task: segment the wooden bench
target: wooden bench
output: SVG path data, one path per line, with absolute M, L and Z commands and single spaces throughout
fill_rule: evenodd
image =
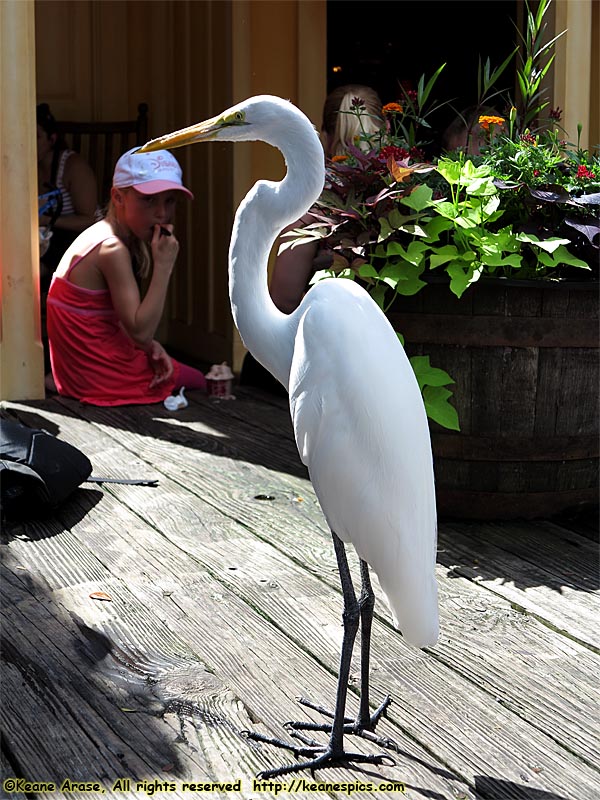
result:
M 96 176 L 98 184 L 99 202 L 102 207 L 108 203 L 115 163 L 122 154 L 132 147 L 145 143 L 148 138 L 148 105 L 143 102 L 138 105 L 138 115 L 136 119 L 117 121 L 61 121 L 57 123 L 57 130 L 65 139 L 70 149 L 77 151 L 88 161 Z

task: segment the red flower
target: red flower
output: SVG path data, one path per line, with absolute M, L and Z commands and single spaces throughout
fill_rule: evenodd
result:
M 381 148 L 379 152 L 379 156 L 380 160 L 386 160 L 386 162 L 389 157 L 393 157 L 395 161 L 400 161 L 405 159 L 409 156 L 409 152 L 405 149 L 394 145 L 389 145 Z
M 529 133 L 525 133 L 520 136 L 521 141 L 528 143 L 528 144 L 537 145 L 537 141 L 535 136 Z
M 576 178 L 581 179 L 591 179 L 595 178 L 595 174 L 588 169 L 585 165 L 579 165 Z

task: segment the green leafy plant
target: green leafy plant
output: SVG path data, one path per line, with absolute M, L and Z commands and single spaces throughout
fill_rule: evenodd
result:
M 520 95 L 515 106 L 507 95 L 505 117 L 482 113 L 473 125 L 479 152 L 468 157 L 461 148 L 427 164 L 421 149 L 429 133 L 428 115 L 438 106 L 428 104 L 442 65 L 428 81 L 423 76 L 416 91 L 382 107 L 387 123 L 379 133 L 362 135 L 346 155 L 334 157 L 328 164 L 325 190 L 311 212 L 314 222 L 289 234 L 289 247 L 310 240 L 319 240 L 321 269 L 314 275 L 313 282 L 331 276 L 360 280 L 383 310 L 387 312 L 397 295 L 411 296 L 422 290 L 430 280 L 444 276 L 452 293 L 459 298 L 481 278 L 503 278 L 536 280 L 597 279 L 599 250 L 600 162 L 596 155 L 561 139 L 560 110 L 553 110 L 543 125 L 538 116 L 547 106 L 541 84 L 553 58 L 549 51 L 558 37 L 543 45 L 544 17 L 551 0 L 541 0 L 535 14 L 528 10 L 521 65 L 517 70 Z M 447 428 L 458 429 L 458 420 L 451 404 L 451 377 L 423 356 L 411 360 L 430 417 Z M 481 107 L 504 94 L 495 87 L 514 55 L 514 51 L 497 69 L 480 60 L 478 78 L 478 103 Z M 364 110 L 361 98 L 355 98 L 350 112 L 360 117 Z
M 517 27 L 517 34 L 521 40 L 523 47 L 523 55 L 520 59 L 521 65 L 517 70 L 517 78 L 520 95 L 520 111 L 522 123 L 520 127 L 525 129 L 532 125 L 538 118 L 541 112 L 549 105 L 549 101 L 545 99 L 546 92 L 543 86 L 543 82 L 556 56 L 551 51 L 557 40 L 567 32 L 565 30 L 548 42 L 544 42 L 547 25 L 544 18 L 551 5 L 551 0 L 540 0 L 537 10 L 534 14 L 527 4 L 526 32 L 524 37 Z

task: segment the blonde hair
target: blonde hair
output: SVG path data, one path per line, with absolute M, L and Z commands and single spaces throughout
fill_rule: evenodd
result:
M 382 102 L 376 91 L 370 87 L 358 84 L 350 84 L 339 87 L 331 92 L 326 99 L 323 110 L 322 130 L 327 136 L 329 140 L 329 156 L 344 155 L 347 151 L 348 146 L 356 144 L 355 139 L 363 132 L 369 135 L 377 133 L 385 124 L 382 114 Z M 355 113 L 349 113 L 352 107 L 353 98 L 360 98 L 365 110 L 360 112 L 360 117 Z M 359 142 L 358 146 L 365 150 L 370 150 L 368 142 Z
M 109 223 L 115 235 L 123 240 L 127 240 L 127 247 L 130 253 L 134 272 L 138 278 L 142 281 L 148 278 L 150 274 L 152 265 L 152 260 L 151 249 L 147 243 L 136 237 L 127 238 L 123 231 L 117 215 L 115 204 L 111 198 L 108 204 L 105 216 L 105 220 Z M 129 191 L 130 187 L 118 189 L 124 193 Z

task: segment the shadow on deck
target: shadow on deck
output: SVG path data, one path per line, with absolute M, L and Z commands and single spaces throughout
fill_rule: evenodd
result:
M 57 782 L 56 797 L 64 779 L 98 782 L 106 791 L 132 797 L 155 790 L 184 798 L 183 782 L 241 782 L 237 797 L 273 796 L 253 780 L 259 770 L 285 763 L 293 756 L 246 740 L 239 731 L 252 730 L 285 738 L 284 720 L 319 718 L 293 700 L 304 694 L 327 706 L 333 701 L 341 632 L 341 599 L 330 536 L 294 443 L 285 404 L 246 391 L 233 403 L 194 396 L 186 411 L 171 413 L 158 406 L 100 409 L 57 398 L 37 403 L 5 403 L 3 413 L 60 435 L 87 453 L 98 476 L 158 478 L 158 488 L 107 484 L 79 490 L 50 518 L 7 524 L 2 538 L 2 778 Z M 598 785 L 598 627 L 598 550 L 591 519 L 498 523 L 440 522 L 438 572 L 442 634 L 436 647 L 415 651 L 391 628 L 384 602 L 377 603 L 372 656 L 373 703 L 389 692 L 394 699 L 379 732 L 392 740 L 396 766 L 372 770 L 331 769 L 316 774 L 315 782 L 404 783 L 408 797 L 555 800 L 595 796 Z M 358 662 L 353 665 L 349 711 L 357 711 Z M 345 796 L 340 788 L 315 791 L 329 797 Z M 353 797 L 373 797 L 373 791 L 356 787 Z M 360 741 L 356 747 L 372 753 L 374 745 Z M 232 795 L 215 786 L 211 796 Z M 84 795 L 100 797 L 100 787 Z

